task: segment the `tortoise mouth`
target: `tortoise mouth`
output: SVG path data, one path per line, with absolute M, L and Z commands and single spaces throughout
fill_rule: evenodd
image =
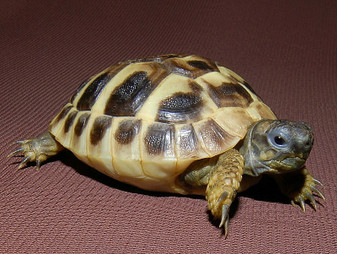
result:
M 272 166 L 279 170 L 283 171 L 284 170 L 286 171 L 299 169 L 303 167 L 305 163 L 306 159 L 299 157 L 288 157 L 284 159 L 277 161 L 278 160 L 273 161 Z

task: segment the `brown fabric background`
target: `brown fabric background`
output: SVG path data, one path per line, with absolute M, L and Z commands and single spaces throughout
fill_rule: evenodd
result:
M 282 1 L 223 1 L 107 1 L 24 1 L 1 1 L 0 6 L 0 115 L 1 119 L 0 132 L 0 253 L 197 253 L 336 253 L 337 239 L 336 209 L 337 205 L 336 138 L 337 96 L 337 1 L 286 0 Z M 9 146 L 15 140 L 35 136 L 46 129 L 48 123 L 70 97 L 78 85 L 89 76 L 118 61 L 158 54 L 159 53 L 196 53 L 219 61 L 245 78 L 279 117 L 309 122 L 316 132 L 315 145 L 307 164 L 312 174 L 323 182 L 326 201 L 319 204 L 317 213 L 307 206 L 307 213 L 293 208 L 267 178 L 258 186 L 240 195 L 233 208 L 229 235 L 226 240 L 207 212 L 207 204 L 205 199 L 144 192 L 117 182 L 98 173 L 80 162 L 70 152 L 64 152 L 37 171 L 32 166 L 20 171 L 16 169 L 19 158 L 7 159 L 6 155 L 14 148 Z

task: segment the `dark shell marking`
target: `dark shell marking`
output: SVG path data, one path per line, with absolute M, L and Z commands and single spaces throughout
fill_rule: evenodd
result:
M 240 85 L 238 84 L 227 83 L 223 83 L 222 85 L 216 87 L 210 84 L 208 84 L 209 91 L 208 89 L 208 91 L 210 96 L 215 103 L 218 107 L 244 107 L 242 108 L 248 107 L 253 100 L 249 93 Z
M 211 67 L 208 62 L 207 64 L 205 61 L 192 60 L 187 62 L 190 66 L 191 66 L 198 69 L 208 71 L 218 71 L 217 67 L 216 67 L 213 63 Z
M 185 122 L 192 119 L 196 120 L 199 116 L 203 105 L 201 97 L 193 93 L 175 93 L 170 97 L 164 100 L 160 103 L 159 109 L 156 120 L 160 122 L 175 122 L 173 123 Z
M 134 73 L 125 80 L 120 86 L 116 87 L 110 96 L 106 104 L 104 112 L 105 114 L 113 116 L 134 116 L 138 109 L 143 104 L 145 100 L 152 90 L 150 81 L 147 77 L 147 73 L 142 71 Z
M 88 122 L 90 115 L 89 113 L 85 113 L 81 115 L 77 120 L 77 122 L 75 126 L 74 131 L 76 136 L 80 136 L 85 128 Z
M 93 145 L 97 145 L 103 138 L 107 130 L 111 125 L 112 121 L 112 118 L 108 116 L 100 116 L 96 118 L 92 126 L 90 133 L 90 143 Z
M 134 116 L 144 103 L 155 87 L 159 84 L 162 79 L 164 75 L 161 75 L 155 79 L 151 80 L 148 76 L 146 72 L 140 71 L 133 74 L 126 79 L 120 86 L 116 87 L 110 96 L 106 104 L 104 112 L 105 114 L 113 116 Z
M 169 124 L 164 124 L 156 123 L 152 125 L 148 127 L 148 129 L 144 139 L 146 149 L 149 155 L 159 155 L 164 153 L 164 152 L 172 149 L 174 140 L 174 126 Z
M 123 144 L 123 145 L 131 143 L 135 137 L 139 132 L 141 125 L 141 120 L 123 120 L 119 125 L 117 130 L 115 134 L 115 139 L 119 144 Z
M 189 86 L 191 90 L 199 95 L 201 91 L 202 93 L 203 89 L 198 83 L 197 83 L 193 81 L 190 81 L 189 84 Z
M 74 111 L 73 111 L 69 114 L 68 115 L 65 121 L 64 128 L 64 133 L 67 133 L 69 130 L 71 126 L 72 126 L 77 114 L 78 114 L 78 111 L 76 110 Z
M 54 121 L 54 125 L 55 125 L 60 121 L 64 119 L 68 114 L 69 112 L 73 107 L 72 105 L 68 105 L 64 107 L 63 108 L 59 114 L 57 116 Z
M 103 73 L 95 79 L 93 81 L 85 90 L 81 97 L 77 103 L 77 109 L 80 110 L 90 110 L 92 106 L 93 106 L 102 90 L 110 80 L 112 78 L 110 77 L 109 77 L 108 73 Z
M 70 102 L 73 103 L 75 99 L 82 90 L 83 89 L 85 88 L 92 79 L 90 78 L 88 79 L 81 83 L 82 84 L 78 87 L 77 88 L 75 92 L 71 98 Z

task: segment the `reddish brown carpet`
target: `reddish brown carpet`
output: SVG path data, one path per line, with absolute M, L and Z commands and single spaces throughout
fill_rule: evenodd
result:
M 337 115 L 337 1 L 287 0 L 283 1 L 110 1 L 0 1 L 0 69 L 1 84 L 0 98 L 1 136 L 0 151 L 1 159 L 0 184 L 0 253 L 6 253 L 336 253 L 337 239 L 336 209 L 337 205 L 336 137 Z M 118 61 L 158 54 L 179 52 L 199 54 L 219 61 L 245 78 L 279 117 L 309 122 L 313 126 L 316 136 L 314 148 L 307 164 L 312 174 L 323 182 L 326 201 L 319 204 L 316 212 L 308 206 L 306 214 L 289 204 L 267 179 L 259 186 L 239 196 L 233 210 L 228 239 L 224 238 L 207 213 L 207 204 L 204 199 L 147 193 L 109 179 L 86 166 L 66 151 L 37 171 L 32 166 L 18 172 L 16 168 L 19 158 L 7 159 L 6 155 L 13 149 L 10 145 L 14 140 L 35 136 L 47 128 L 48 123 L 70 97 L 77 86 L 89 76 Z

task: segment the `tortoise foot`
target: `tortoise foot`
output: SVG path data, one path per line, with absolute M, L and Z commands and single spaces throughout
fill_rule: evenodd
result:
M 305 204 L 309 202 L 315 211 L 317 208 L 316 197 L 320 197 L 321 199 L 326 200 L 323 194 L 318 188 L 318 186 L 324 186 L 320 181 L 316 179 L 311 176 L 306 168 L 301 169 L 301 170 L 287 174 L 282 175 L 275 178 L 279 185 L 281 190 L 285 195 L 289 197 L 291 203 L 295 208 L 297 203 L 305 213 L 305 209 L 306 211 Z
M 19 165 L 18 168 L 19 169 L 23 168 L 28 162 L 35 162 L 37 169 L 40 168 L 42 162 L 52 156 L 56 154 L 63 149 L 61 145 L 53 138 L 49 132 L 45 132 L 37 137 L 36 138 L 13 142 L 18 145 L 19 143 L 20 147 L 11 152 L 7 157 L 11 157 L 16 155 L 20 155 L 20 154 L 24 156 L 24 158 Z
M 293 193 L 290 198 L 291 198 L 291 204 L 295 207 L 296 207 L 296 203 L 300 205 L 301 209 L 305 212 L 305 203 L 308 202 L 310 203 L 314 210 L 317 210 L 317 204 L 315 198 L 315 196 L 317 196 L 324 200 L 325 200 L 325 198 L 323 194 L 317 187 L 317 185 L 323 186 L 321 182 L 314 178 L 309 174 L 307 174 L 306 176 L 305 174 L 305 179 L 303 187 L 298 191 Z

